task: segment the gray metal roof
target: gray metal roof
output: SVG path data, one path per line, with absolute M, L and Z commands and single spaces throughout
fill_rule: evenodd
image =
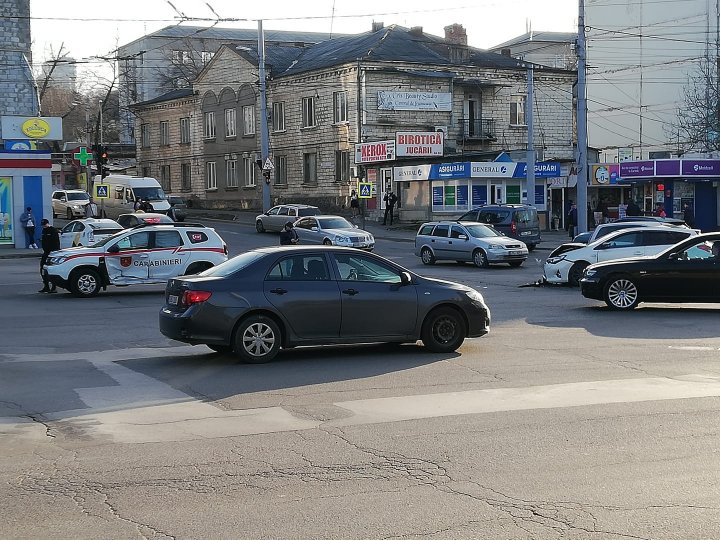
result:
M 524 63 L 516 59 L 474 48 L 468 47 L 469 59 L 460 63 L 451 61 L 449 53 L 450 45 L 442 38 L 426 34 L 419 34 L 400 26 L 392 25 L 374 32 L 336 37 L 332 39 L 312 45 L 302 50 L 297 60 L 283 73 L 274 75 L 290 75 L 352 62 L 359 60 L 370 61 L 407 62 L 438 66 L 471 65 L 494 68 L 517 69 L 523 67 Z
M 146 101 L 135 103 L 131 106 L 145 106 L 153 104 L 172 100 L 187 97 L 193 94 L 193 90 L 190 88 L 183 88 L 179 89 L 175 89 L 166 93 Z
M 498 45 L 489 48 L 490 51 L 511 47 L 515 45 L 533 42 L 541 42 L 546 43 L 550 42 L 565 43 L 574 43 L 577 39 L 577 32 L 542 32 L 528 32 Z
M 174 38 L 193 37 L 235 41 L 257 41 L 258 37 L 257 29 L 228 28 L 176 25 L 171 25 L 150 34 L 144 37 L 169 37 Z M 329 33 L 297 31 L 264 30 L 265 42 L 294 42 L 315 43 L 329 39 L 334 35 Z

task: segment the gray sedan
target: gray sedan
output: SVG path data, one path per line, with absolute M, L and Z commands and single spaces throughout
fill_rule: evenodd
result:
M 301 218 L 294 224 L 301 244 L 319 244 L 358 248 L 370 251 L 374 249 L 375 240 L 372 234 L 357 227 L 341 216 L 324 215 Z

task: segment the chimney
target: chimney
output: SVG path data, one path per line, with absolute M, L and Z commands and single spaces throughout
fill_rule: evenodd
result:
M 508 57 L 511 57 L 511 49 L 507 48 L 503 48 L 501 51 L 501 55 Z
M 454 24 L 444 27 L 445 35 L 445 40 L 451 44 L 462 45 L 467 45 L 467 36 L 465 28 L 461 24 L 455 23 Z
M 421 26 L 410 27 L 409 33 L 414 36 L 421 37 L 423 36 L 423 27 Z
M 372 32 L 376 32 L 384 28 L 384 23 L 382 22 L 377 22 L 373 21 L 372 24 Z

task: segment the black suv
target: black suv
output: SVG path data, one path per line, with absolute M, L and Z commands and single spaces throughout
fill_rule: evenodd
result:
M 531 252 L 541 241 L 539 220 L 536 208 L 522 204 L 494 204 L 478 207 L 460 216 L 459 221 L 474 221 L 492 225 L 495 229 L 512 238 L 520 240 L 525 243 Z

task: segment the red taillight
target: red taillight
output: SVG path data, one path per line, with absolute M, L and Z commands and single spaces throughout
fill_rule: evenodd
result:
M 160 218 L 154 217 L 150 217 L 146 218 L 143 218 L 143 222 L 147 224 L 156 224 L 161 222 Z
M 515 221 L 513 220 L 510 225 L 510 231 L 512 234 L 516 234 L 517 232 L 517 225 Z
M 197 303 L 205 302 L 210 298 L 212 293 L 207 291 L 185 291 L 183 295 L 182 303 L 188 306 Z

